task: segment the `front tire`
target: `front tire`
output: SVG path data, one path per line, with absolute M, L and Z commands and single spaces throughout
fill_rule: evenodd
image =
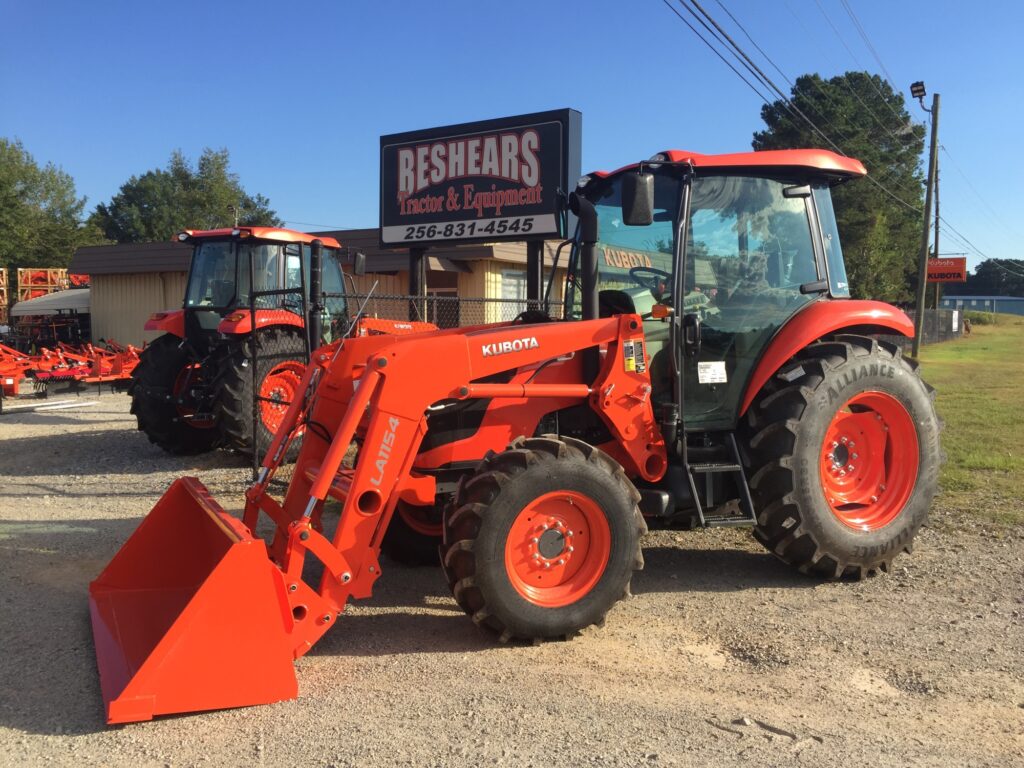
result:
M 437 566 L 439 559 L 439 548 L 442 543 L 442 512 L 437 506 L 427 507 L 413 505 L 399 500 L 381 544 L 381 550 L 394 561 L 409 566 Z
M 137 418 L 137 428 L 145 433 L 150 441 L 169 453 L 183 455 L 203 453 L 217 448 L 221 441 L 221 433 L 213 419 L 195 419 L 195 403 L 191 402 L 188 390 L 200 373 L 200 365 L 181 348 L 181 339 L 171 334 L 164 334 L 156 339 L 140 353 L 139 362 L 133 372 L 129 392 L 132 398 L 131 411 Z
M 897 347 L 862 336 L 845 335 L 809 346 L 777 374 L 758 397 L 748 414 L 751 487 L 758 515 L 754 535 L 770 552 L 804 572 L 827 578 L 861 578 L 887 569 L 898 553 L 911 551 L 914 537 L 925 521 L 936 490 L 940 463 L 939 422 L 933 407 L 933 391 L 922 381 L 913 362 L 903 357 Z
M 503 452 L 489 455 L 479 466 L 475 475 L 459 484 L 455 502 L 444 520 L 443 566 L 456 601 L 475 623 L 499 636 L 500 640 L 567 637 L 590 625 L 600 624 L 614 604 L 628 595 L 633 572 L 643 567 L 640 538 L 647 529 L 638 508 L 639 495 L 617 462 L 592 446 L 575 439 L 550 437 L 517 439 Z
M 252 348 L 248 336 L 231 341 L 222 353 L 215 382 L 216 409 L 227 446 L 250 456 L 258 447 L 262 452 L 268 448 L 289 404 L 295 396 L 299 396 L 298 387 L 306 365 L 306 351 L 304 338 L 299 331 L 276 327 L 259 330 L 256 337 L 257 381 L 260 395 L 275 402 L 257 401 L 257 431 L 253 431 L 253 401 Z M 288 457 L 293 459 L 302 443 L 297 438 L 289 447 Z

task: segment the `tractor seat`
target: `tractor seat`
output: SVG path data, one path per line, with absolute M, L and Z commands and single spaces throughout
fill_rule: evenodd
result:
M 636 309 L 635 304 L 631 296 L 624 291 L 615 289 L 606 289 L 600 291 L 598 297 L 599 318 L 606 318 L 623 314 L 636 314 Z

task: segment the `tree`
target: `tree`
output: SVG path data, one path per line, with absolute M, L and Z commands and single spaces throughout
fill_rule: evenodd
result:
M 916 279 L 921 230 L 921 214 L 916 210 L 923 207 L 923 177 L 919 160 L 924 147 L 924 126 L 912 124 L 902 96 L 892 90 L 884 79 L 866 72 L 850 72 L 825 80 L 813 73 L 796 79 L 789 100 L 848 155 L 862 161 L 873 179 L 887 189 L 888 193 L 867 179 L 839 185 L 833 189 L 834 204 L 852 294 L 856 297 L 881 299 L 894 302 L 911 300 Z M 804 120 L 780 100 L 764 106 L 760 112 L 767 128 L 754 134 L 752 145 L 755 150 L 815 147 L 835 149 Z
M 64 267 L 78 246 L 102 241 L 102 236 L 96 229 L 82 223 L 80 219 L 87 199 L 78 197 L 72 177 L 51 163 L 40 167 L 19 141 L 0 138 L 0 256 L 0 266 L 13 269 L 20 267 Z
M 232 226 L 236 220 L 232 208 L 238 208 L 238 224 L 245 225 L 282 226 L 282 222 L 271 208 L 269 200 L 261 195 L 249 195 L 242 187 L 237 175 L 229 170 L 229 151 L 205 148 L 194 169 L 181 150 L 173 152 L 166 168 L 153 170 L 130 178 L 108 204 L 99 204 L 90 219 L 107 237 L 120 243 L 167 240 L 183 229 L 209 229 Z

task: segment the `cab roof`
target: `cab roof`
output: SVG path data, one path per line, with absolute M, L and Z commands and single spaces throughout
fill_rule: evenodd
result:
M 644 164 L 657 163 L 656 159 L 673 163 L 688 163 L 698 169 L 721 169 L 734 168 L 757 169 L 803 169 L 819 171 L 826 175 L 848 178 L 865 176 L 867 171 L 859 160 L 821 149 L 787 149 L 711 155 L 679 150 L 668 150 L 660 153 Z M 640 167 L 638 162 L 610 172 L 600 171 L 588 174 L 595 178 L 605 178 Z
M 315 240 L 319 239 L 325 247 L 334 248 L 342 247 L 334 237 L 316 236 L 289 229 L 268 227 L 243 226 L 232 228 L 224 228 L 209 230 L 185 230 L 176 236 L 177 240 L 224 238 L 229 237 L 252 238 L 284 243 L 295 243 L 310 244 Z

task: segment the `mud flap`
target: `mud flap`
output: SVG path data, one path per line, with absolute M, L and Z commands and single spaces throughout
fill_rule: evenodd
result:
M 195 477 L 177 479 L 96 580 L 90 584 L 90 607 L 95 648 L 108 724 L 148 720 L 157 715 L 263 704 L 295 698 L 298 692 L 289 637 L 293 625 L 282 574 L 269 559 L 264 542 L 252 536 L 240 521 L 224 512 Z

